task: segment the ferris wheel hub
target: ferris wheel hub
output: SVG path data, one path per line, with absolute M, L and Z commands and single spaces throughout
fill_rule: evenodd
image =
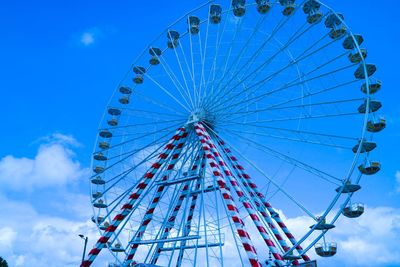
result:
M 190 113 L 189 118 L 187 122 L 188 125 L 192 125 L 198 122 L 201 122 L 212 128 L 213 128 L 214 123 L 215 121 L 215 117 L 204 109 L 202 108 L 197 108 L 192 112 Z

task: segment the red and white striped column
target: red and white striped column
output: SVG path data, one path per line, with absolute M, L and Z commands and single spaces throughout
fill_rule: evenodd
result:
M 148 226 L 151 221 L 154 214 L 155 209 L 159 202 L 162 194 L 164 192 L 165 186 L 161 184 L 158 188 L 156 193 L 151 202 L 137 231 L 131 241 L 140 241 L 142 238 Z M 168 166 L 163 174 L 162 181 L 166 181 L 174 168 L 176 164 L 183 149 L 184 141 L 185 143 L 185 138 L 182 138 L 176 147 L 170 161 Z M 131 247 L 125 262 L 129 265 L 132 261 L 137 250 L 140 245 L 136 243 L 131 245 Z
M 179 128 L 173 137 L 172 137 L 164 148 L 163 152 L 158 156 L 158 160 L 152 166 L 145 174 L 143 177 L 143 181 L 137 185 L 135 192 L 129 196 L 129 201 L 123 205 L 119 214 L 115 216 L 110 225 L 105 231 L 103 235 L 96 243 L 93 249 L 89 252 L 88 257 L 85 261 L 82 262 L 81 267 L 89 267 L 93 262 L 102 249 L 106 244 L 112 235 L 116 230 L 120 224 L 132 210 L 133 205 L 140 196 L 154 176 L 155 174 L 166 160 L 175 147 L 177 142 L 181 139 L 185 139 L 188 133 L 187 133 L 185 128 Z
M 210 146 L 212 153 L 216 159 L 220 168 L 224 173 L 229 182 L 236 192 L 237 195 L 254 223 L 257 229 L 264 241 L 267 245 L 272 255 L 280 266 L 284 264 L 283 259 L 277 248 L 274 243 L 271 239 L 260 218 L 250 202 L 246 198 L 246 196 L 242 190 L 226 164 L 218 151 L 211 138 L 205 130 L 205 137 L 208 141 L 208 145 Z
M 221 146 L 227 155 L 227 157 L 230 161 L 235 170 L 239 173 L 239 177 L 243 179 L 243 183 L 245 187 L 249 190 L 250 195 L 253 197 L 256 204 L 258 206 L 260 201 L 272 216 L 273 218 L 289 240 L 294 246 L 297 242 L 295 238 L 279 216 L 279 215 L 266 200 L 264 196 L 258 189 L 257 184 L 253 183 L 251 177 L 245 171 L 244 167 L 238 163 L 238 159 L 234 156 L 231 150 L 221 138 L 217 137 L 218 142 Z M 310 261 L 310 259 L 303 251 L 302 247 L 299 245 L 295 248 L 301 256 L 304 261 Z M 269 215 L 264 211 L 260 211 L 263 216 L 270 224 L 271 221 L 271 229 L 276 229 L 271 220 Z M 285 251 L 289 250 L 286 245 Z M 284 246 L 284 242 L 280 245 Z M 297 262 L 293 262 L 294 264 L 298 264 Z M 280 239 L 277 237 L 279 241 Z
M 210 165 L 214 176 L 217 180 L 217 184 L 218 184 L 228 211 L 232 221 L 240 238 L 247 255 L 250 263 L 252 267 L 263 267 L 258 260 L 258 258 L 256 250 L 247 231 L 246 231 L 244 222 L 240 218 L 238 210 L 228 189 L 227 190 L 223 175 L 220 171 L 220 169 L 216 162 L 216 158 L 212 155 L 210 147 L 208 144 L 204 127 L 199 123 L 195 123 L 195 130 L 202 144 L 202 146 Z

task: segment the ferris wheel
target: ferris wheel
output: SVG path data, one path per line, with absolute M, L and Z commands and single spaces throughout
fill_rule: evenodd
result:
M 382 105 L 374 96 L 381 88 L 381 83 L 375 76 L 376 66 L 368 62 L 362 35 L 352 34 L 343 16 L 317 0 L 246 1 L 234 0 L 220 4 L 211 1 L 189 12 L 174 22 L 145 48 L 122 80 L 107 106 L 99 131 L 93 157 L 91 182 L 92 220 L 98 226 L 101 236 L 81 266 L 90 266 L 103 248 L 108 248 L 115 257 L 115 266 L 303 266 L 312 266 L 316 255 L 327 257 L 335 255 L 338 248 L 329 235 L 341 215 L 352 219 L 363 215 L 364 205 L 356 202 L 362 176 L 376 174 L 382 168 L 374 156 L 375 143 L 372 136 L 386 127 L 385 119 L 377 114 Z M 295 226 L 297 232 L 292 232 L 290 218 L 300 216 L 307 218 L 310 224 Z

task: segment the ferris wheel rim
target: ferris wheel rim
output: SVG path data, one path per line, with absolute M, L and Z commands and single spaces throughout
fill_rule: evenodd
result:
M 362 131 L 361 139 L 363 139 L 366 132 L 367 123 L 369 115 L 369 95 L 370 97 L 369 88 L 369 81 L 367 73 L 365 60 L 366 59 L 362 58 L 362 63 L 364 67 L 365 79 L 364 79 L 367 85 L 368 95 L 367 93 L 368 99 L 366 103 L 366 111 L 364 117 L 364 125 Z M 323 216 L 323 219 L 330 212 L 338 200 L 342 192 L 338 192 L 336 196 L 336 201 L 332 204 L 331 202 L 329 211 L 327 209 Z M 349 195 L 346 200 L 344 205 L 334 218 L 332 222 L 334 223 L 340 215 L 345 205 L 350 201 L 351 195 Z M 354 170 L 357 160 L 354 158 L 352 166 L 349 171 L 349 177 L 351 174 Z M 353 157 L 358 159 L 360 155 L 361 146 L 359 146 L 356 155 Z M 349 35 L 355 40 L 354 35 L 351 30 L 347 27 L 348 31 L 347 35 Z M 324 233 L 312 244 L 305 251 L 309 250 L 323 235 Z M 358 52 L 361 54 L 360 48 L 357 42 L 355 42 Z M 336 14 L 333 9 L 321 3 L 323 5 L 331 11 Z M 359 174 L 357 181 L 357 185 L 361 178 L 362 174 Z M 174 24 L 178 23 L 186 18 L 183 17 Z M 214 1 L 209 1 L 204 5 L 200 7 L 202 7 Z M 228 13 L 232 11 L 232 9 L 224 11 Z M 169 27 L 163 32 L 163 33 L 168 32 Z M 315 226 L 314 228 L 309 231 L 311 232 L 315 230 Z M 106 116 L 107 110 L 104 113 L 104 117 Z M 93 207 L 94 215 L 95 213 L 95 208 Z M 113 95 L 118 91 L 116 89 Z M 92 198 L 92 189 L 91 191 L 91 200 Z M 188 16 L 192 11 L 187 13 Z M 99 127 L 99 129 L 105 129 L 100 127 Z M 300 240 L 298 244 L 302 243 Z M 343 24 L 346 23 L 342 20 Z M 294 250 L 295 246 L 291 249 Z M 249 5 L 255 5 L 254 3 Z M 95 149 L 93 152 L 96 153 Z M 101 230 L 99 229 L 99 230 L 101 234 Z M 307 1 L 303 1 L 303 3 L 305 2 Z M 302 4 L 298 5 L 301 6 Z M 152 46 L 147 46 L 150 47 Z M 97 139 L 96 142 L 97 144 Z

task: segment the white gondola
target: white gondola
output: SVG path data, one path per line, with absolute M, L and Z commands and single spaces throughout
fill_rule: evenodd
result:
M 95 207 L 98 208 L 106 208 L 107 206 L 102 199 L 100 199 L 92 205 Z
M 315 225 L 315 230 L 320 230 L 324 231 L 325 230 L 329 230 L 335 228 L 335 225 L 327 223 L 326 222 L 326 218 L 316 217 L 317 221 L 317 224 L 311 225 L 310 228 L 313 228 Z
M 144 79 L 143 76 L 145 74 L 146 70 L 144 67 L 139 66 L 135 66 L 133 69 L 133 72 L 137 75 L 133 78 L 133 82 L 136 84 L 142 84 Z
M 352 35 L 350 35 L 344 39 L 343 44 L 342 44 L 344 48 L 348 50 L 352 50 L 356 48 L 358 44 L 359 47 L 363 42 L 364 40 L 362 36 L 360 35 L 354 35 L 354 40 Z
M 345 217 L 352 218 L 356 218 L 361 216 L 364 212 L 364 205 L 360 203 L 357 203 L 346 206 L 343 210 L 342 213 Z
M 112 137 L 112 133 L 110 131 L 106 130 L 102 130 L 99 132 L 99 136 L 103 138 L 110 138 Z
M 234 16 L 241 17 L 245 14 L 245 7 L 246 1 L 244 0 L 232 0 L 232 5 Z
M 104 185 L 105 183 L 105 182 L 100 176 L 96 176 L 96 177 L 91 179 L 91 181 L 93 184 L 100 185 Z
M 270 4 L 269 0 L 256 0 L 257 6 L 257 11 L 261 14 L 266 14 L 270 9 L 271 4 Z
M 109 115 L 113 116 L 117 116 L 121 115 L 121 110 L 117 108 L 109 108 L 108 111 Z
M 214 4 L 210 6 L 210 11 L 209 18 L 211 23 L 214 24 L 219 24 L 221 21 L 221 15 L 222 9 L 220 5 L 216 5 Z
M 99 143 L 99 148 L 103 149 L 104 150 L 109 149 L 110 148 L 110 144 L 107 142 L 103 142 L 105 141 Z
M 189 30 L 191 34 L 198 34 L 200 29 L 199 27 L 200 23 L 200 19 L 198 17 L 194 16 L 189 16 L 188 18 Z
M 282 11 L 282 12 L 284 16 L 288 16 L 292 15 L 296 7 L 295 2 L 295 0 L 281 0 L 278 2 L 285 8 Z
M 382 82 L 380 80 L 373 78 L 371 78 L 369 82 L 369 94 L 374 94 L 380 90 L 382 86 Z M 361 87 L 361 91 L 366 94 L 368 93 L 366 83 L 364 83 Z
M 132 92 L 132 91 L 129 87 L 123 86 L 119 88 L 120 93 L 125 94 L 131 94 Z
M 315 246 L 315 250 L 317 254 L 318 255 L 322 257 L 331 257 L 335 255 L 337 251 L 337 245 L 335 242 L 332 242 L 328 243 L 317 243 Z
M 108 222 L 104 222 L 101 226 L 100 224 L 100 228 L 99 226 L 100 230 L 104 230 L 103 231 L 107 229 L 108 228 L 110 224 Z
M 339 193 L 340 191 L 342 194 L 346 194 L 353 193 L 361 189 L 361 186 L 357 184 L 352 184 L 351 181 L 346 181 L 343 185 L 335 189 L 335 191 Z
M 379 110 L 382 106 L 381 102 L 376 100 L 370 100 L 369 107 L 369 111 L 371 112 L 375 112 Z M 358 112 L 361 113 L 366 113 L 367 101 L 366 99 L 363 104 L 361 104 L 358 108 Z
M 172 49 L 177 47 L 178 45 L 180 35 L 177 31 L 173 30 L 169 30 L 167 33 L 167 39 L 168 37 L 167 44 L 168 48 Z
M 355 78 L 360 79 L 366 79 L 365 72 L 364 64 L 360 64 L 359 66 L 354 73 Z M 366 68 L 367 76 L 368 77 L 372 76 L 376 71 L 377 69 L 375 65 L 373 64 L 366 64 Z
M 100 151 L 99 153 L 94 155 L 93 158 L 98 161 L 106 161 L 107 159 L 106 155 L 105 157 Z
M 344 16 L 341 14 L 331 14 L 329 15 L 328 15 L 325 21 L 325 26 L 331 30 L 329 34 L 329 36 L 333 39 L 338 39 L 344 37 L 347 31 L 347 28 L 343 25 L 342 21 L 344 20 Z
M 321 5 L 318 1 L 314 0 L 309 0 L 304 3 L 303 8 L 304 13 L 307 14 L 307 22 L 311 24 L 314 24 L 320 22 L 322 18 L 322 12 L 319 10 Z
M 356 153 L 357 153 L 358 150 L 361 143 L 360 153 L 364 153 L 369 152 L 373 150 L 377 147 L 376 143 L 371 141 L 367 141 L 363 140 L 365 141 L 359 141 L 352 149 L 353 152 Z
M 160 62 L 159 56 L 160 57 L 162 52 L 161 49 L 155 47 L 151 47 L 149 50 L 149 52 L 151 56 L 150 60 L 149 61 L 150 64 L 153 65 L 158 65 Z
M 98 173 L 102 173 L 104 171 L 104 167 L 98 166 L 96 166 L 93 170 L 94 172 L 98 174 Z
M 371 175 L 375 174 L 380 171 L 381 167 L 381 166 L 380 162 L 374 161 L 375 162 L 370 162 L 366 164 L 360 164 L 358 168 L 361 173 L 367 175 Z
M 347 31 L 347 29 L 344 25 L 340 25 L 342 26 L 336 27 L 329 32 L 329 36 L 333 39 L 335 40 L 344 37 Z
M 348 57 L 350 62 L 353 63 L 361 63 L 361 61 L 366 59 L 367 55 L 367 50 L 363 48 L 361 49 L 360 50 L 360 54 L 356 49 L 354 52 L 350 53 Z
M 367 131 L 375 133 L 378 132 L 382 131 L 386 126 L 386 122 L 385 118 L 379 118 L 379 121 L 375 122 L 376 121 L 371 120 L 367 122 Z
M 130 100 L 128 96 L 123 96 L 119 98 L 119 102 L 124 105 L 125 105 L 129 104 Z
M 95 199 L 99 198 L 103 196 L 103 193 L 101 192 L 93 192 L 92 195 L 93 198 Z
M 115 246 L 114 246 L 110 249 L 114 252 L 124 252 L 125 250 L 120 243 L 116 243 Z
M 97 216 L 97 218 L 94 216 L 93 215 L 91 219 L 92 221 L 92 222 L 96 223 L 100 223 L 99 224 L 103 222 L 104 221 L 104 217 L 100 216 Z
M 343 20 L 344 20 L 344 16 L 342 14 L 338 13 L 337 14 L 333 13 L 329 15 L 326 18 L 325 22 L 325 26 L 330 29 L 332 29 L 336 27 L 337 26 L 341 25 Z
M 113 126 L 113 127 L 118 125 L 118 120 L 115 118 L 113 118 L 107 121 L 107 123 L 108 125 Z

